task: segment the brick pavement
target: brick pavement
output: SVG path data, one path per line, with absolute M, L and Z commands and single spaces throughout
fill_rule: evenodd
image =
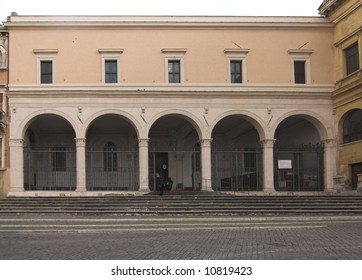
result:
M 271 223 L 267 220 L 253 224 L 235 221 L 234 226 L 220 226 L 220 222 L 216 220 L 213 225 L 210 220 L 204 227 L 201 223 L 191 225 L 184 229 L 171 226 L 172 222 L 168 225 L 163 226 L 131 228 L 131 227 L 110 229 L 106 228 L 90 228 L 84 231 L 75 229 L 69 229 L 62 231 L 49 229 L 47 232 L 43 230 L 20 231 L 16 229 L 9 231 L 0 231 L 0 259 L 95 259 L 99 260 L 122 259 L 137 259 L 142 260 L 163 259 L 167 260 L 220 259 L 224 260 L 233 259 L 277 260 L 290 259 L 329 259 L 333 260 L 344 259 L 362 260 L 362 219 L 323 221 L 322 217 L 314 223 L 301 220 L 298 224 L 275 220 Z M 88 224 L 92 224 L 92 217 Z

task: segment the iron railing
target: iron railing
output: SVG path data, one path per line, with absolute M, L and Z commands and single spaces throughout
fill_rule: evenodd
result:
M 24 148 L 24 190 L 66 190 L 68 191 L 75 190 L 76 186 L 76 153 L 75 149 L 71 147 L 53 148 L 47 148 L 44 147 L 40 148 Z
M 215 191 L 261 191 L 263 187 L 262 186 L 263 179 L 262 156 L 261 151 L 253 149 L 238 151 L 212 151 L 212 186 Z
M 274 149 L 274 184 L 277 191 L 324 191 L 324 149 L 322 144 L 308 144 L 306 145 L 302 145 L 291 147 L 280 147 L 276 146 Z
M 137 191 L 139 188 L 139 155 L 138 150 L 124 151 L 107 150 L 101 149 L 93 148 L 87 150 L 86 157 L 86 178 L 87 190 L 94 191 Z

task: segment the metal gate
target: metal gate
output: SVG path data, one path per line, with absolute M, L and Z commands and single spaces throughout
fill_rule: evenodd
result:
M 68 191 L 75 190 L 76 186 L 76 152 L 74 148 L 62 147 L 54 147 L 28 148 L 24 148 L 24 190 L 64 190 Z
M 263 179 L 262 170 L 262 155 L 261 151 L 254 149 L 248 149 L 241 151 L 212 151 L 212 186 L 215 191 L 262 191 L 262 183 Z
M 295 147 L 284 148 L 276 146 L 274 150 L 274 184 L 277 191 L 324 191 L 324 149 L 322 144 L 309 144 L 307 145 L 302 145 Z
M 94 191 L 137 191 L 139 188 L 139 168 L 138 159 L 139 155 L 138 150 L 122 151 L 112 149 L 96 148 L 91 148 L 87 150 L 86 157 L 86 177 L 87 190 Z

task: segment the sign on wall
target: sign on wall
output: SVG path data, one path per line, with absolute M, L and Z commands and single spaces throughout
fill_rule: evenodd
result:
M 292 160 L 278 160 L 278 168 L 281 169 L 291 169 L 292 167 Z

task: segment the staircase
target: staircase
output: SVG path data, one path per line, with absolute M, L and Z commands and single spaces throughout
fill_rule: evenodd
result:
M 362 215 L 362 196 L 338 195 L 298 196 L 236 196 L 217 193 L 210 194 L 192 193 L 173 194 L 167 193 L 162 196 L 152 194 L 140 196 L 113 196 L 91 197 L 15 197 L 0 199 L 0 215 L 9 214 L 44 214 L 105 215 Z

